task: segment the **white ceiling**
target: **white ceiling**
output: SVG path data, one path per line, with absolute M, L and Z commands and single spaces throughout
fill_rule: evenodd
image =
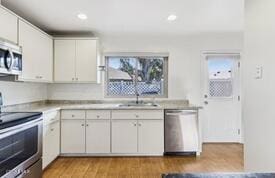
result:
M 244 0 L 2 0 L 2 4 L 33 23 L 41 27 L 47 31 L 90 31 L 100 35 L 123 35 L 128 34 L 133 35 L 137 34 L 170 35 L 174 35 L 190 33 L 219 32 L 239 32 L 243 30 L 243 22 Z M 77 14 L 81 12 L 84 13 L 89 17 L 86 21 L 82 21 L 77 18 Z M 179 18 L 173 22 L 169 22 L 166 20 L 169 14 L 176 14 Z

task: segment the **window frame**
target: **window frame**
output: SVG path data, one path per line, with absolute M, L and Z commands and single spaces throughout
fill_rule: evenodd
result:
M 142 58 L 151 57 L 149 58 L 155 57 L 159 57 L 164 58 L 164 62 L 163 69 L 164 73 L 162 74 L 164 75 L 163 94 L 161 95 L 152 95 L 154 94 L 146 95 L 142 95 L 140 94 L 139 98 L 168 98 L 168 65 L 169 55 L 163 54 L 151 54 L 144 55 L 144 53 L 139 54 L 135 55 L 131 54 L 124 54 L 114 55 L 116 54 L 106 55 L 104 56 L 105 66 L 105 70 L 104 85 L 105 83 L 104 90 L 104 98 L 134 98 L 137 96 L 135 95 L 110 95 L 108 94 L 109 78 L 109 73 L 108 69 L 109 63 L 108 59 L 111 57 L 131 58 L 135 58 L 144 57 Z M 135 75 L 137 75 L 137 72 L 135 72 Z M 134 78 L 137 80 L 137 77 Z M 136 62 L 137 63 L 138 63 L 137 59 Z

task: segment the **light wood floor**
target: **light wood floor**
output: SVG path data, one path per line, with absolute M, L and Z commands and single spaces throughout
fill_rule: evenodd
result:
M 92 157 L 84 158 L 59 158 L 44 171 L 43 178 L 109 178 L 113 177 L 118 178 L 150 178 L 159 177 L 163 173 L 199 172 L 239 172 L 243 171 L 243 146 L 239 144 L 204 144 L 203 148 L 203 152 L 201 156 L 196 158 L 197 157 L 116 157 L 96 158 Z

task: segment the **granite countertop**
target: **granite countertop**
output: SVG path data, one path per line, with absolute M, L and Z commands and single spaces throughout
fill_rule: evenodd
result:
M 189 104 L 189 102 L 183 101 L 166 101 L 156 102 L 159 106 L 155 107 L 149 106 L 130 106 L 132 107 L 124 106 L 118 106 L 122 103 L 120 101 L 116 102 L 114 101 L 110 103 L 106 102 L 107 103 L 101 102 L 90 103 L 80 102 L 74 102 L 70 101 L 64 102 L 58 101 L 60 102 L 45 102 L 33 103 L 21 105 L 12 106 L 4 108 L 4 111 L 8 112 L 9 111 L 15 111 L 19 112 L 23 111 L 34 112 L 42 112 L 44 113 L 62 109 L 82 109 L 89 110 L 87 109 L 108 110 L 159 110 L 168 109 L 197 110 L 203 108 L 201 107 Z

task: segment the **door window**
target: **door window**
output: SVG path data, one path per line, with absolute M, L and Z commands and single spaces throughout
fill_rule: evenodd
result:
M 209 96 L 213 98 L 232 98 L 233 94 L 233 64 L 234 64 L 232 59 L 229 59 L 225 57 L 209 57 L 208 60 L 208 66 L 209 86 Z

